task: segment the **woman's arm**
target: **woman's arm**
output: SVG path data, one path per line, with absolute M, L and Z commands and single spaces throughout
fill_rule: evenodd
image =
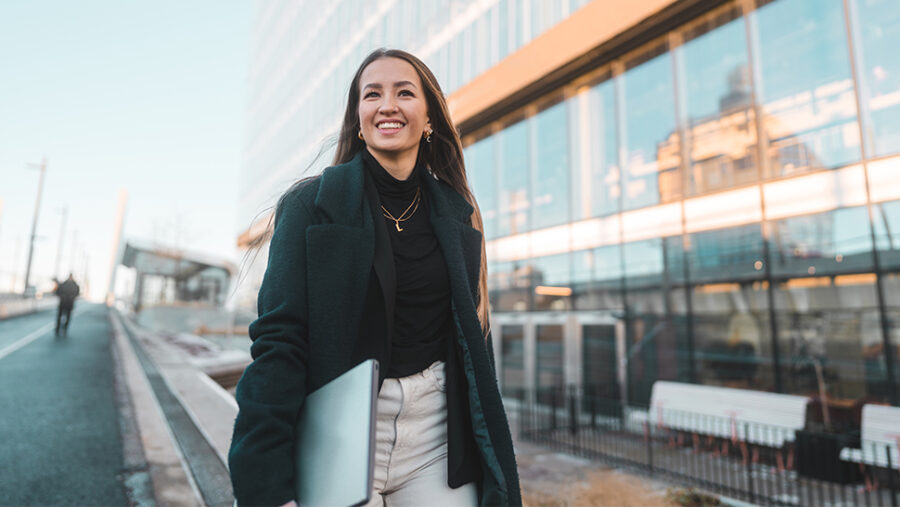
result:
M 252 363 L 246 369 L 237 387 L 236 396 L 239 407 L 229 457 L 229 464 L 236 500 L 242 505 L 281 505 L 294 499 L 293 480 L 294 476 L 293 437 L 295 423 L 306 392 L 306 366 L 309 350 L 309 340 L 307 328 L 306 229 L 312 222 L 312 217 L 304 201 L 302 188 L 284 199 L 276 212 L 275 227 L 270 246 L 268 264 L 258 296 L 259 317 L 250 326 Z

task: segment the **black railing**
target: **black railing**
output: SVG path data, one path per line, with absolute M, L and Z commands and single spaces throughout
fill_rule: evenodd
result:
M 651 415 L 646 406 L 625 405 L 619 401 L 588 396 L 574 388 L 552 388 L 521 393 L 506 406 L 517 438 L 547 446 L 553 450 L 628 468 L 713 493 L 762 505 L 872 505 L 897 507 L 900 497 L 900 481 L 896 461 L 897 444 L 863 442 L 861 449 L 858 435 L 789 430 L 781 427 L 729 418 L 669 410 Z M 841 460 L 840 455 L 842 448 L 859 448 L 863 463 Z

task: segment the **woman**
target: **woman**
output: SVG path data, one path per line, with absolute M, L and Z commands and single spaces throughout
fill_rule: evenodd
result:
M 279 200 L 266 273 L 258 297 L 259 317 L 250 327 L 252 361 L 237 387 L 238 414 L 229 459 L 235 495 L 240 504 L 280 505 L 293 502 L 292 430 L 305 396 L 367 358 L 377 358 L 381 365 L 376 444 L 375 488 L 370 505 L 517 505 L 521 503 L 515 459 L 509 429 L 496 382 L 488 320 L 485 255 L 480 214 L 466 181 L 461 143 L 434 75 L 417 57 L 403 51 L 379 49 L 365 58 L 352 80 L 334 163 L 319 176 L 296 184 Z

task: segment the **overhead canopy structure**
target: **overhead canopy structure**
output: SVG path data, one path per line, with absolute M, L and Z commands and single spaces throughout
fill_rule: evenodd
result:
M 230 261 L 201 253 L 153 245 L 146 245 L 129 239 L 125 246 L 121 262 L 122 266 L 135 270 L 134 298 L 133 303 L 138 310 L 146 303 L 167 303 L 199 301 L 217 305 L 223 304 L 230 281 L 236 270 L 235 265 Z

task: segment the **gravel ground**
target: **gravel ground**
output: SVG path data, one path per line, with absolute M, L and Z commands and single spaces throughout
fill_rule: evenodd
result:
M 666 499 L 667 490 L 672 486 L 641 476 L 632 475 L 599 463 L 555 452 L 524 442 L 515 442 L 524 505 L 530 507 L 569 506 L 673 506 L 677 504 Z

